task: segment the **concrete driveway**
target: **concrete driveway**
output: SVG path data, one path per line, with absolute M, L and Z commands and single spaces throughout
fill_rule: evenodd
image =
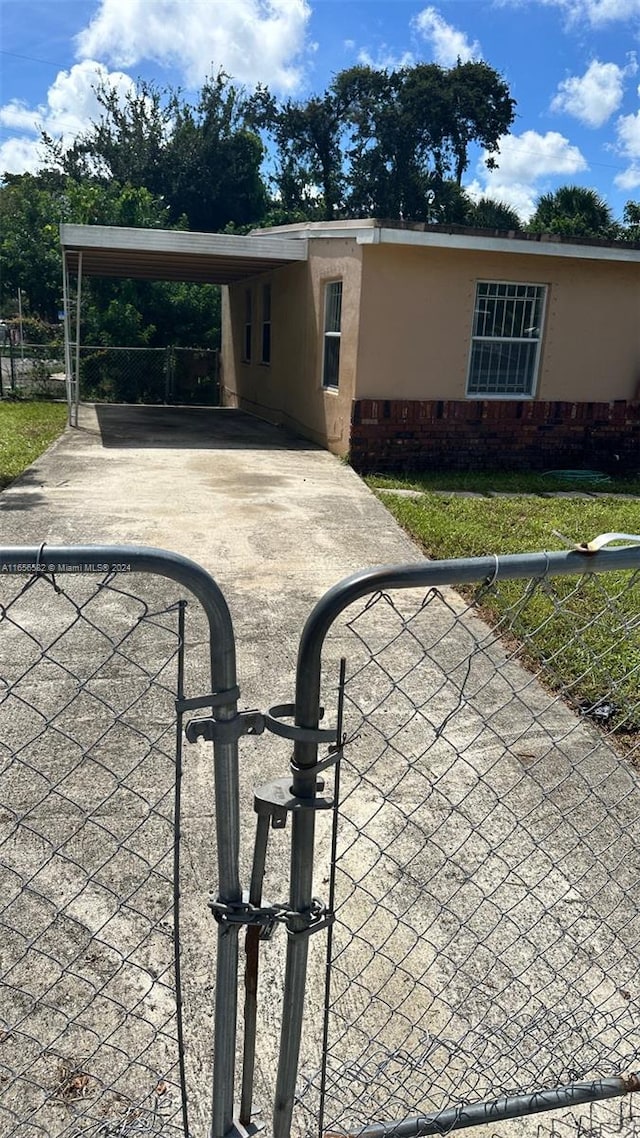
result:
M 228 601 L 236 632 L 242 706 L 262 708 L 293 699 L 296 650 L 304 619 L 322 594 L 345 575 L 370 565 L 418 560 L 421 553 L 348 466 L 311 444 L 236 410 L 83 406 L 78 430 L 69 431 L 0 497 L 1 544 L 143 544 L 176 551 L 195 559 L 215 577 Z M 451 862 L 433 895 L 427 891 L 436 871 L 426 858 L 428 821 L 418 830 L 402 822 L 415 814 L 414 782 L 386 795 L 383 779 L 393 767 L 385 750 L 348 819 L 352 831 L 372 839 L 369 855 L 347 840 L 343 861 L 348 882 L 374 867 L 349 916 L 355 928 L 370 920 L 368 936 L 386 937 L 384 916 L 395 921 L 394 944 L 372 962 L 367 935 L 345 949 L 349 972 L 359 984 L 346 986 L 339 1022 L 352 1021 L 353 1044 L 336 1044 L 334 1090 L 358 1109 L 387 1117 L 402 1082 L 418 1109 L 429 1109 L 431 1090 L 415 1060 L 429 1033 L 408 1041 L 406 1008 L 391 1027 L 383 1012 L 391 999 L 403 1004 L 402 983 L 410 983 L 415 1002 L 408 1023 L 430 1022 L 431 1042 L 440 1033 L 442 1077 L 436 1096 L 483 1096 L 482 1053 L 502 1071 L 510 1055 L 503 1020 L 519 1013 L 508 984 L 489 998 L 467 976 L 463 961 L 447 954 L 445 928 L 457 912 L 460 880 L 473 880 L 473 866 Z M 458 832 L 491 898 L 506 854 L 518 866 L 531 834 L 579 880 L 595 872 L 593 838 L 575 841 L 574 827 L 563 819 L 562 802 L 591 783 L 595 794 L 591 805 L 612 840 L 611 819 L 620 808 L 620 785 L 606 789 L 611 756 L 592 728 L 577 722 L 563 705 L 549 707 L 548 694 L 493 646 L 483 656 L 475 682 L 483 698 L 476 704 L 455 678 L 487 630 L 452 593 L 430 619 L 436 631 L 432 673 L 440 676 L 433 714 L 437 743 L 419 771 L 424 799 L 438 763 L 445 763 Z M 212 923 L 203 900 L 214 879 L 213 804 L 209 748 L 188 747 L 185 757 L 185 878 L 182 890 L 188 1074 L 196 1090 L 192 1126 L 198 1138 L 206 1132 L 213 955 Z M 601 948 L 607 906 L 574 890 L 584 929 L 593 933 L 597 962 L 572 970 L 573 916 L 551 954 L 564 976 L 562 993 L 574 986 L 587 1009 L 595 996 L 603 1039 L 614 1022 L 627 1024 L 628 1000 L 615 994 L 620 983 L 632 988 L 633 928 L 638 924 L 624 892 L 614 929 L 626 921 L 627 934 L 612 934 L 609 965 Z M 285 936 L 275 936 L 261 962 L 261 1038 L 257 1078 L 258 1098 L 270 1103 L 276 1054 Z M 244 881 L 248 879 L 253 828 L 252 787 L 287 772 L 290 745 L 267 736 L 241 745 L 242 857 Z M 375 706 L 376 723 L 363 723 L 353 762 L 370 765 L 376 734 L 393 731 L 393 710 L 376 698 L 381 674 L 368 681 L 365 671 L 362 691 L 351 695 L 352 708 Z M 493 1026 L 477 1036 L 474 1054 L 452 1062 L 451 1037 L 459 1029 L 445 1000 L 454 991 L 461 1006 L 488 1007 Z M 303 1050 L 303 1076 L 314 1082 L 321 1025 L 323 962 L 319 936 L 311 954 L 310 1025 Z M 518 793 L 523 821 L 493 850 L 478 838 L 486 819 L 488 789 L 498 817 L 501 796 Z M 522 927 L 534 927 L 557 902 L 549 892 L 549 872 L 533 879 L 534 848 L 530 869 L 521 870 Z M 187 628 L 187 695 L 207 691 L 204 657 L 205 629 L 197 617 Z M 286 899 L 288 834 L 274 833 L 264 894 L 272 902 Z M 418 914 L 421 895 L 442 936 L 443 964 L 430 958 L 435 941 L 416 947 L 418 925 L 406 922 L 407 897 Z M 457 941 L 460 950 L 490 942 L 495 961 L 501 958 L 503 932 L 470 910 L 468 929 Z M 525 935 L 510 968 L 534 989 L 544 991 L 546 979 Z M 477 1133 L 505 1138 L 552 1133 L 538 1118 L 480 1129 Z M 344 647 L 362 665 L 362 645 L 341 625 L 328 654 L 332 666 Z M 625 818 L 636 810 L 640 791 L 637 777 L 625 772 Z M 376 1065 L 358 1040 L 358 1017 L 373 1051 L 384 1036 L 386 1065 Z M 399 641 L 385 664 L 395 678 L 406 672 L 405 641 Z M 381 607 L 375 615 L 374 643 L 394 633 L 395 613 L 386 618 Z M 421 754 L 425 717 L 408 729 L 406 753 Z M 557 1013 L 567 1047 L 579 1046 L 584 1019 L 568 1038 L 567 1020 Z M 368 1072 L 375 1068 L 384 1095 L 366 1100 Z M 70 1134 L 67 1117 L 47 1120 L 47 1134 Z M 612 1117 L 596 1110 L 588 1121 L 595 1135 Z M 524 774 L 516 745 L 526 736 L 529 742 Z M 439 916 L 439 898 L 455 878 L 455 890 Z M 422 876 L 401 876 L 404 857 Z M 326 857 L 329 835 L 320 828 L 320 854 Z M 398 875 L 403 887 L 393 899 L 389 881 Z M 172 594 L 163 587 L 149 593 L 159 602 Z M 564 764 L 561 795 L 555 780 L 559 763 Z M 325 895 L 324 865 L 316 888 Z M 301 1113 L 299 1131 L 313 1128 Z M 445 630 L 451 647 L 439 648 Z M 562 879 L 559 894 L 574 887 Z M 90 925 L 96 913 L 79 914 Z M 561 753 L 555 743 L 570 736 Z M 555 826 L 543 826 L 551 812 Z

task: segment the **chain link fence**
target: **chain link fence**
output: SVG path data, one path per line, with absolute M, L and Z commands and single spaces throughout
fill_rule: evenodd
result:
M 458 592 L 445 588 L 377 592 L 349 609 L 326 643 L 325 682 L 339 652 L 348 660 L 343 697 L 346 744 L 335 782 L 339 803 L 333 833 L 318 823 L 314 872 L 336 917 L 328 936 L 327 982 L 319 952 L 311 959 L 294 1127 L 296 1134 L 359 1134 L 369 1125 L 372 1135 L 438 1133 L 496 1118 L 496 1109 L 474 1112 L 470 1105 L 547 1091 L 546 1106 L 566 1107 L 558 1114 L 519 1122 L 518 1135 L 635 1134 L 629 1101 L 580 1107 L 579 1091 L 560 1088 L 628 1076 L 640 1067 L 640 572 L 635 571 L 505 580 L 496 563 L 494 578 Z M 504 1123 L 486 1134 L 506 1135 L 514 1124 Z M 615 1093 L 640 1087 L 637 1076 Z
M 167 347 L 163 348 L 141 348 L 81 346 L 79 359 L 80 397 L 85 400 L 102 402 L 203 404 L 217 406 L 219 402 L 219 351 L 210 349 Z
M 3 785 L 0 849 L 3 888 L 0 903 L 0 1132 L 7 1138 L 154 1135 L 186 1134 L 180 1007 L 178 909 L 179 870 L 176 819 L 180 740 L 176 736 L 176 699 L 182 682 L 183 602 L 153 604 L 149 589 L 122 574 L 91 576 L 63 577 L 40 571 L 27 579 L 1 576 L 0 765 Z
M 0 397 L 13 396 L 41 399 L 66 399 L 64 347 L 61 342 L 53 342 L 49 344 L 30 344 L 16 345 L 6 341 L 0 348 Z
M 134 1135 L 228 1135 L 238 1101 L 245 1126 L 258 1106 L 274 1106 L 273 1134 L 414 1138 L 484 1123 L 482 1138 L 596 1138 L 640 1132 L 630 1091 L 640 1089 L 640 568 L 637 547 L 595 554 L 547 554 L 406 566 L 363 573 L 332 590 L 313 611 L 301 636 L 295 704 L 238 714 L 233 637 L 228 610 L 213 580 L 185 559 L 143 550 L 7 551 L 0 558 L 0 758 L 3 786 L 0 826 L 0 1132 L 8 1138 L 127 1138 Z M 196 711 L 186 737 L 213 742 L 219 888 L 209 904 L 218 925 L 212 1113 L 206 1007 L 215 979 L 201 964 L 211 949 L 196 908 L 211 929 L 197 856 L 210 835 L 200 827 L 187 844 L 198 887 L 188 901 L 189 949 L 184 946 L 184 878 L 179 859 L 182 713 Z M 252 811 L 239 798 L 238 740 L 265 731 L 294 743 L 291 775 L 256 789 L 257 834 L 248 900 L 241 887 L 238 855 L 247 874 Z M 184 699 L 184 605 L 174 592 L 139 579 L 135 570 L 167 576 L 195 594 L 208 614 L 210 659 L 194 699 Z M 268 851 L 269 826 L 281 831 L 291 812 L 291 882 L 287 900 L 280 844 Z M 240 977 L 237 935 L 246 926 L 245 1030 L 236 1037 Z M 190 1132 L 187 1108 L 205 1085 L 209 1101 Z M 199 817 L 206 796 L 200 771 L 194 782 Z M 277 1022 L 282 1031 L 277 1081 L 273 1060 Z M 329 725 L 321 728 L 321 685 Z

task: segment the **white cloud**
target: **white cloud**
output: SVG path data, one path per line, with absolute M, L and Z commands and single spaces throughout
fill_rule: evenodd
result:
M 364 48 L 359 51 L 357 57 L 358 63 L 380 70 L 388 70 L 390 71 L 413 66 L 416 61 L 412 52 L 407 51 L 398 56 L 392 50 L 388 49 L 386 44 L 382 44 L 375 56 L 370 53 L 368 49 Z
M 464 33 L 446 22 L 436 8 L 430 6 L 421 11 L 413 20 L 412 25 L 425 40 L 430 44 L 435 62 L 445 67 L 455 66 L 459 57 L 462 62 L 483 57 L 479 41 L 470 42 Z
M 485 196 L 511 205 L 525 221 L 534 213 L 536 199 L 541 191 L 539 183 L 554 177 L 569 177 L 587 169 L 587 163 L 579 149 L 558 132 L 548 132 L 543 135 L 529 129 L 521 135 L 505 135 L 501 141 L 499 151 L 492 155 L 485 152 L 478 166 L 478 178 L 465 188 L 475 197 Z M 483 160 L 492 156 L 498 164 L 495 170 L 487 169 Z
M 32 109 L 23 101 L 14 99 L 0 108 L 0 124 L 13 130 L 40 131 L 42 123 L 41 109 Z
M 17 174 L 34 173 L 41 167 L 41 145 L 39 141 L 25 136 L 16 136 L 8 139 L 0 144 L 0 177 L 5 173 Z
M 121 72 L 109 72 L 105 66 L 92 60 L 86 60 L 67 71 L 60 71 L 48 91 L 46 103 L 31 108 L 23 101 L 12 100 L 0 108 L 0 123 L 10 129 L 23 132 L 21 136 L 7 139 L 1 149 L 0 172 L 5 170 L 13 173 L 32 172 L 39 167 L 42 152 L 39 139 L 30 139 L 25 131 L 38 136 L 43 131 L 68 143 L 100 116 L 100 108 L 95 91 L 102 84 L 116 89 L 123 96 L 134 87 L 133 79 Z
M 101 0 L 100 7 L 90 23 L 76 38 L 78 57 L 93 56 L 108 60 L 113 65 L 129 68 L 143 60 L 152 60 L 159 64 L 178 68 L 191 88 L 197 87 L 211 74 L 222 68 L 233 78 L 253 85 L 261 80 L 279 91 L 293 91 L 302 79 L 300 60 L 307 46 L 306 37 L 311 10 L 308 0 L 157 0 Z
M 595 59 L 582 76 L 572 76 L 560 82 L 558 92 L 551 102 L 551 111 L 564 112 L 576 118 L 587 126 L 594 128 L 601 127 L 620 106 L 623 97 L 624 79 L 630 68 L 637 69 L 635 61 L 624 69 L 613 63 L 603 63 Z
M 640 18 L 640 0 L 540 0 L 541 4 L 558 8 L 563 12 L 569 25 L 587 24 L 594 28 L 600 28 L 615 22 L 628 22 Z
M 619 117 L 616 124 L 617 143 L 615 149 L 622 155 L 631 160 L 630 166 L 615 177 L 614 182 L 617 187 L 625 191 L 635 190 L 640 184 L 640 110 L 634 114 Z
M 622 116 L 617 120 L 616 131 L 618 142 L 618 149 L 624 155 L 633 159 L 640 159 L 640 110 L 635 114 L 631 114 L 626 116 Z
M 474 201 L 484 198 L 488 198 L 507 205 L 514 209 L 523 221 L 527 220 L 534 214 L 538 192 L 534 186 L 520 183 L 501 184 L 498 180 L 492 181 L 490 185 L 483 185 L 476 179 L 464 187 L 467 192 Z
M 640 186 L 640 162 L 632 162 L 628 168 L 617 175 L 614 179 L 615 186 L 625 192 L 631 192 Z
M 567 7 L 572 18 L 581 20 L 585 17 L 592 26 L 596 27 L 617 21 L 628 21 L 640 17 L 640 0 L 563 0 L 563 4 Z

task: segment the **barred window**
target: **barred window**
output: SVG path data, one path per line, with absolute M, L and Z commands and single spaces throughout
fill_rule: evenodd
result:
M 539 361 L 546 294 L 546 286 L 540 285 L 492 282 L 478 282 L 477 286 L 467 391 L 468 396 L 499 395 L 515 397 L 532 396 L 535 391 Z
M 342 281 L 335 281 L 325 284 L 324 336 L 323 357 L 323 387 L 337 387 L 339 379 L 340 344 L 341 332 Z

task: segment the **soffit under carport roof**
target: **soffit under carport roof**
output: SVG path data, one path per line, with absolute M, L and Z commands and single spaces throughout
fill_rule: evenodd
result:
M 82 275 L 223 284 L 229 284 L 287 264 L 307 260 L 307 243 L 305 239 L 275 236 L 255 237 L 193 232 L 66 224 L 60 227 L 61 242 L 69 271 L 77 274 L 80 251 L 82 255 Z

